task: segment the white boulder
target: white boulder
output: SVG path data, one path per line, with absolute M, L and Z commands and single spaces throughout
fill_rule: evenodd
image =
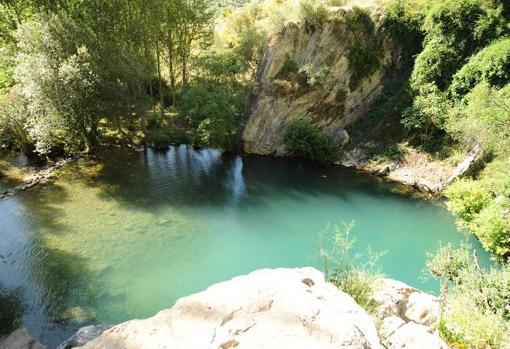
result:
M 83 349 L 116 348 L 130 349 L 139 348 L 169 348 L 173 349 L 206 348 L 291 348 L 296 349 L 323 348 L 382 349 L 374 322 L 370 316 L 349 296 L 325 281 L 322 273 L 312 268 L 299 269 L 264 269 L 211 286 L 206 291 L 182 298 L 171 309 L 162 311 L 150 318 L 143 320 L 133 320 L 115 326 L 107 330 L 99 337 L 85 345 Z

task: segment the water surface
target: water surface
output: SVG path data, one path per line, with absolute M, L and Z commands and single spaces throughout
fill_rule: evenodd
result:
M 416 199 L 393 193 L 391 185 L 378 183 L 346 169 L 334 168 L 325 169 L 304 161 L 227 155 L 211 149 L 197 151 L 181 145 L 166 152 L 135 152 L 116 150 L 102 154 L 102 163 L 82 161 L 66 170 L 58 181 L 0 202 L 0 295 L 13 315 L 19 314 L 23 323 L 34 335 L 52 348 L 84 323 L 116 323 L 127 319 L 149 317 L 162 308 L 170 307 L 177 298 L 204 289 L 211 284 L 264 267 L 317 266 L 318 236 L 328 225 L 355 222 L 356 249 L 361 252 L 369 244 L 375 251 L 388 251 L 379 263 L 385 274 L 426 290 L 437 291 L 437 283 L 421 280 L 426 253 L 449 241 L 458 242 L 466 238 L 455 229 L 454 220 L 441 204 Z

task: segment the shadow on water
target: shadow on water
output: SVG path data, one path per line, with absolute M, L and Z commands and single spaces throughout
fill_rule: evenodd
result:
M 0 282 L 0 338 L 5 335 L 7 335 L 19 327 L 21 324 L 25 306 L 24 307 L 22 293 L 20 288 L 14 289 L 6 288 Z
M 55 239 L 61 239 L 72 228 L 62 219 L 65 213 L 61 207 L 69 200 L 67 190 L 56 181 L 0 202 L 0 209 L 5 220 L 0 227 L 0 308 L 0 333 L 9 333 L 21 325 L 28 328 L 32 335 L 51 348 L 56 347 L 62 340 L 76 331 L 80 326 L 94 322 L 95 316 L 92 306 L 99 299 L 108 299 L 109 293 L 96 291 L 102 288 L 99 283 L 98 272 L 92 271 L 88 261 L 72 251 L 65 251 L 55 246 Z

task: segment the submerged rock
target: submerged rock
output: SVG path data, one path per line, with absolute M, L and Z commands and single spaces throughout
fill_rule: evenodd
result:
M 96 314 L 92 308 L 81 306 L 76 306 L 66 310 L 60 314 L 59 319 L 61 321 L 71 322 L 79 325 L 89 323 L 95 319 Z
M 47 349 L 47 347 L 43 345 L 38 341 L 32 337 L 28 331 L 24 328 L 20 328 L 12 333 L 2 341 L 0 343 L 0 349 Z

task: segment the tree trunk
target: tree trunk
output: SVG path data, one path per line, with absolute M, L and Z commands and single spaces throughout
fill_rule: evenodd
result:
M 175 81 L 175 73 L 173 63 L 174 58 L 173 41 L 173 35 L 171 29 L 168 34 L 168 44 L 167 42 L 168 50 L 168 63 L 170 80 L 171 90 L 172 100 L 172 104 L 175 108 L 176 104 L 176 100 Z
M 162 119 L 164 115 L 163 95 L 162 77 L 161 73 L 160 54 L 159 48 L 159 44 L 156 40 L 157 65 L 158 77 L 159 90 L 160 108 L 160 115 Z

